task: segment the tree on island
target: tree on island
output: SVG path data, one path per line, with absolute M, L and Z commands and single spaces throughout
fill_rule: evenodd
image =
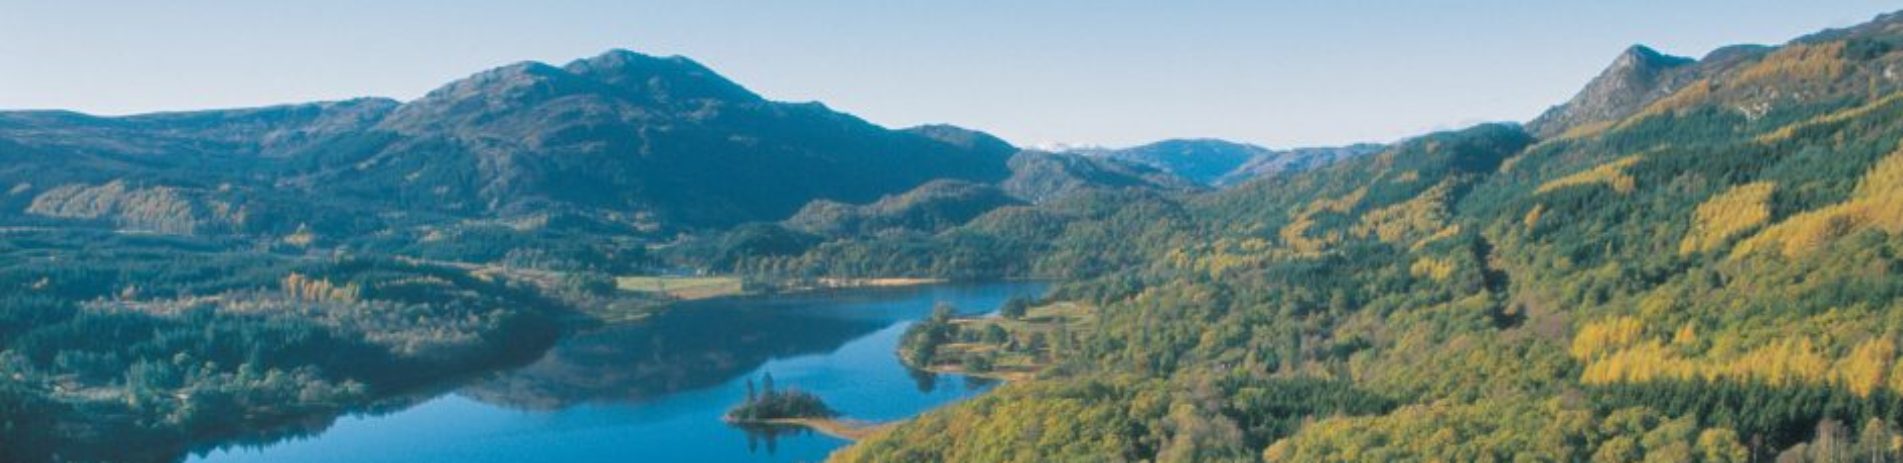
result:
M 1004 318 L 1014 320 L 1021 320 L 1026 316 L 1031 303 L 1027 299 L 1017 296 L 1013 296 L 1004 303 L 999 310 L 999 315 Z
M 776 391 L 771 373 L 766 373 L 762 376 L 760 391 L 755 392 L 751 378 L 748 382 L 748 395 L 746 401 L 728 411 L 725 418 L 733 423 L 757 422 L 781 419 L 814 418 L 831 418 L 840 414 L 828 406 L 816 395 L 792 388 Z

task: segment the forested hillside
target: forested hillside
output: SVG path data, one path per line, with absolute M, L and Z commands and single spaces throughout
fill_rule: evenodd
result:
M 1889 461 L 1898 457 L 1903 421 L 1903 364 L 1897 363 L 1903 240 L 1903 83 L 1892 70 L 1903 61 L 1903 18 L 1888 15 L 1868 24 L 1809 36 L 1777 48 L 1727 49 L 1698 62 L 1643 58 L 1692 78 L 1656 96 L 1587 95 L 1570 103 L 1602 106 L 1549 113 L 1577 115 L 1543 139 L 1510 125 L 1491 125 L 1411 139 L 1375 155 L 1204 195 L 1119 200 L 1114 211 L 1073 204 L 1030 210 L 1002 209 L 924 243 L 828 244 L 807 253 L 815 262 L 880 261 L 831 269 L 874 268 L 957 274 L 959 265 L 873 258 L 904 246 L 940 249 L 964 262 L 993 263 L 982 249 L 1006 249 L 1001 275 L 1078 277 L 1051 297 L 1095 304 L 1100 328 L 1055 341 L 1063 364 L 1030 381 L 925 416 L 834 456 L 839 461 L 1642 461 Z M 1615 67 L 1635 66 L 1628 54 Z

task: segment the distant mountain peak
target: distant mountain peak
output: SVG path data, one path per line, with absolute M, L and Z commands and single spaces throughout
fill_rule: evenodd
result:
M 1696 61 L 1690 58 L 1664 54 L 1643 44 L 1634 44 L 1625 49 L 1609 68 L 1601 73 L 1600 78 L 1618 78 L 1625 77 L 1620 73 L 1631 72 L 1654 72 L 1692 63 Z
M 1176 138 L 1174 139 L 1167 139 L 1150 144 L 1149 146 L 1164 147 L 1192 147 L 1223 146 L 1246 149 L 1265 150 L 1267 149 L 1253 144 L 1213 138 Z
M 489 69 L 439 87 L 421 98 L 404 105 L 383 126 L 408 133 L 433 127 L 460 127 L 468 125 L 534 125 L 534 120 L 559 114 L 573 122 L 588 119 L 590 124 L 605 124 L 639 114 L 712 115 L 696 112 L 711 107 L 738 105 L 761 106 L 769 101 L 693 60 L 681 56 L 657 57 L 617 48 L 592 57 L 575 60 L 559 67 L 540 62 L 527 61 Z M 538 107 L 553 113 L 537 112 Z
M 1253 144 L 1212 138 L 1179 138 L 1119 149 L 1100 148 L 1067 150 L 1062 152 L 1117 160 L 1151 167 L 1202 185 L 1219 187 L 1232 185 L 1258 177 L 1289 171 L 1305 170 L 1378 150 L 1381 145 L 1366 144 L 1350 146 L 1275 150 Z
M 915 134 L 964 149 L 1007 156 L 1015 152 L 1017 148 L 1004 140 L 985 132 L 949 124 L 927 124 L 904 129 L 902 131 Z
M 759 96 L 692 59 L 676 55 L 663 57 L 648 55 L 623 49 L 613 49 L 596 56 L 573 61 L 561 68 L 573 74 L 586 77 L 623 90 L 644 94 L 659 100 L 714 99 L 747 101 L 762 100 Z
M 1542 138 L 1556 136 L 1576 126 L 1618 119 L 1635 111 L 1644 105 L 1678 87 L 1680 70 L 1698 62 L 1694 59 L 1664 54 L 1644 45 L 1632 45 L 1622 52 L 1608 67 L 1592 80 L 1568 102 L 1550 109 L 1526 125 L 1529 131 Z

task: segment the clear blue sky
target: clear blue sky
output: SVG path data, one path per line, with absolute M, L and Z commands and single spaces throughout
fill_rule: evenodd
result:
M 559 63 L 614 48 L 689 56 L 770 98 L 793 101 L 816 100 L 890 127 L 942 121 L 990 131 L 1022 145 L 1057 142 L 1125 145 L 1172 137 L 1219 137 L 1279 147 L 1387 140 L 1484 121 L 1527 119 L 1568 97 L 1630 43 L 1647 43 L 1667 53 L 1696 56 L 1727 43 L 1778 43 L 1814 30 L 1850 25 L 1903 5 L 1868 0 L 1649 0 L 1238 1 L 824 0 L 800 1 L 388 1 L 352 0 L 190 1 L 0 0 L 0 109 L 62 108 L 104 114 L 246 106 L 365 96 L 412 99 L 443 83 L 487 68 L 527 59 Z

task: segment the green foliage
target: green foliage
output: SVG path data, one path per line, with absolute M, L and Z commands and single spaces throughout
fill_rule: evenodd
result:
M 10 379 L 0 390 L 0 408 L 9 410 L 0 428 L 0 450 L 26 455 L 56 454 L 77 459 L 167 458 L 194 436 L 220 435 L 295 418 L 332 413 L 447 374 L 478 369 L 518 356 L 515 346 L 550 342 L 554 326 L 537 310 L 550 307 L 531 291 L 476 280 L 458 271 L 379 260 L 296 261 L 258 254 L 206 252 L 202 243 L 185 240 L 101 236 L 85 247 L 71 246 L 62 234 L 12 234 L 0 240 L 0 286 L 9 290 L 0 300 L 0 375 Z M 134 446 L 104 445 L 103 436 Z M 56 422 L 61 433 L 47 434 Z
M 1031 304 L 1029 300 L 1022 297 L 1015 296 L 1006 300 L 999 310 L 999 316 L 1009 319 L 1015 320 L 1024 318 Z

